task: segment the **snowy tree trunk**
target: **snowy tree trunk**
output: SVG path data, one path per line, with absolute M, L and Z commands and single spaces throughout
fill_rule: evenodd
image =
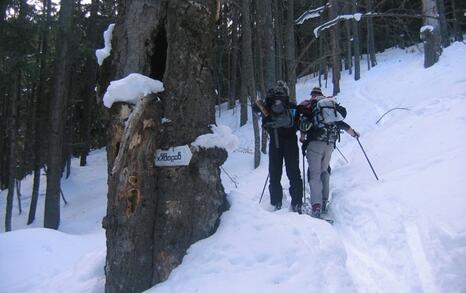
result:
M 111 108 L 110 133 L 107 149 L 109 168 L 107 214 L 103 222 L 107 238 L 106 281 L 106 292 L 140 292 L 166 279 L 172 270 L 179 265 L 189 245 L 212 234 L 218 225 L 219 216 L 228 206 L 221 182 L 219 166 L 226 160 L 226 152 L 221 149 L 200 149 L 194 152 L 189 167 L 154 167 L 155 150 L 192 143 L 198 136 L 209 132 L 209 125 L 215 122 L 215 98 L 213 68 L 216 1 L 188 1 L 174 0 L 159 2 L 143 0 L 132 0 L 122 7 L 114 33 L 112 58 L 111 62 L 106 62 L 101 70 L 111 74 L 100 78 L 104 87 L 112 80 L 137 72 L 163 81 L 165 91 L 157 96 L 151 95 L 143 98 L 128 116 L 128 104 L 115 103 Z M 165 118 L 171 122 L 161 123 L 161 118 Z
M 45 204 L 44 217 L 44 227 L 55 229 L 59 228 L 60 218 L 60 185 L 62 173 L 63 161 L 63 136 L 65 121 L 64 113 L 66 110 L 65 106 L 68 95 L 68 91 L 70 71 L 69 56 L 70 45 L 69 38 L 72 34 L 72 29 L 74 1 L 70 0 L 62 0 L 60 10 L 60 28 L 57 40 L 56 64 L 54 90 L 50 106 L 50 126 L 48 150 L 47 171 L 47 183 Z
M 437 11 L 436 0 L 422 0 L 423 8 L 424 22 L 424 26 L 421 30 L 421 37 L 424 42 L 424 67 L 427 68 L 431 66 L 437 62 L 441 53 L 440 41 L 440 37 L 438 15 Z

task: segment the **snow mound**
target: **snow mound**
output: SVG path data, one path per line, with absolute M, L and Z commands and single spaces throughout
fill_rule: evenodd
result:
M 231 129 L 227 126 L 221 125 L 215 126 L 217 125 L 210 125 L 211 129 L 213 133 L 202 135 L 196 138 L 196 139 L 192 144 L 192 146 L 198 148 L 198 147 L 203 148 L 213 148 L 217 147 L 219 148 L 223 148 L 230 152 L 234 151 L 237 147 L 239 143 L 239 140 L 237 136 L 233 134 Z
M 40 228 L 26 229 L 0 234 L 0 269 L 1 283 L 0 292 L 88 292 L 103 291 L 105 278 L 103 268 L 105 261 L 105 237 L 103 233 L 96 233 L 89 235 L 72 235 L 50 229 Z
M 164 91 L 163 83 L 157 80 L 152 79 L 143 75 L 137 73 L 133 73 L 122 79 L 111 82 L 103 98 L 103 102 L 106 107 L 110 108 L 114 102 L 125 102 L 133 104 L 136 104 L 139 98 L 147 95 L 151 93 L 155 93 Z
M 110 24 L 108 28 L 104 33 L 104 48 L 96 50 L 96 53 L 97 61 L 100 67 L 102 65 L 104 60 L 110 55 L 112 47 L 111 46 L 112 35 L 115 24 Z

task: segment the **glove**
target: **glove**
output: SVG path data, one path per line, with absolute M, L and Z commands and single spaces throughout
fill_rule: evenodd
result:
M 359 138 L 360 136 L 360 135 L 356 130 L 352 129 L 353 133 L 352 136 L 355 138 Z

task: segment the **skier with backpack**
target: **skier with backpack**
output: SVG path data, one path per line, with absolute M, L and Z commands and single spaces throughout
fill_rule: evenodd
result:
M 312 212 L 312 216 L 316 218 L 321 218 L 321 213 L 326 213 L 326 205 L 328 201 L 329 193 L 329 165 L 332 153 L 336 146 L 336 142 L 340 140 L 340 129 L 344 130 L 353 137 L 359 137 L 359 133 L 342 120 L 346 117 L 346 110 L 343 106 L 339 105 L 333 97 L 325 97 L 319 87 L 314 87 L 311 92 L 311 98 L 302 102 L 298 107 L 300 118 L 299 128 L 301 133 L 300 140 L 303 144 L 303 154 L 306 153 L 309 169 L 309 181 L 311 197 Z
M 292 211 L 297 212 L 301 214 L 302 210 L 303 186 L 299 166 L 299 151 L 296 132 L 298 131 L 297 124 L 299 116 L 296 104 L 290 101 L 288 88 L 285 82 L 281 81 L 277 81 L 277 85 L 269 90 L 265 99 L 265 103 L 258 99 L 252 110 L 262 113 L 262 122 L 270 137 L 269 146 L 269 173 L 270 181 L 269 185 L 270 199 L 270 203 L 274 206 L 275 210 L 280 210 L 282 206 L 283 192 L 281 181 L 283 166 L 284 161 L 287 176 L 290 182 L 289 192 L 291 197 L 291 205 Z

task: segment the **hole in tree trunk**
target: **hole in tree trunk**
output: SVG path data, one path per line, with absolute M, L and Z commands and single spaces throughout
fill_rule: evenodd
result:
M 152 50 L 153 54 L 151 57 L 150 72 L 150 77 L 157 80 L 163 81 L 163 77 L 165 70 L 167 54 L 167 40 L 166 31 L 164 26 L 162 26 L 159 31 L 157 35 L 153 41 L 153 46 Z

